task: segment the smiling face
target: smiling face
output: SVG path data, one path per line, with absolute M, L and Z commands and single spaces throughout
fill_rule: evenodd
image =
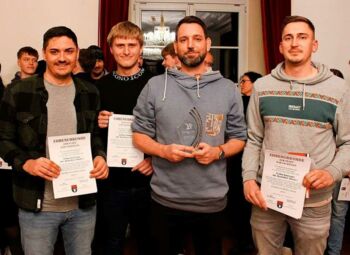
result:
M 316 51 L 318 47 L 318 43 L 314 37 L 314 33 L 306 22 L 293 22 L 286 25 L 282 32 L 282 40 L 279 46 L 280 53 L 284 56 L 286 65 L 298 66 L 311 63 L 311 57 L 312 53 Z
M 27 53 L 23 53 L 18 60 L 18 62 L 17 62 L 20 69 L 22 79 L 30 76 L 34 74 L 37 68 L 38 64 L 38 58 L 35 56 L 31 55 Z
M 122 71 L 127 71 L 132 74 L 139 71 L 139 59 L 141 55 L 142 51 L 142 47 L 139 42 L 136 38 L 123 38 L 115 37 L 112 44 L 110 47 L 110 52 L 114 57 L 117 63 L 117 72 Z
M 177 39 L 174 45 L 178 57 L 182 64 L 182 69 L 189 69 L 202 66 L 205 72 L 206 69 L 204 65 L 204 60 L 206 56 L 208 50 L 210 49 L 211 43 L 210 39 L 205 37 L 203 29 L 199 24 L 193 23 L 184 23 L 179 27 L 178 32 Z
M 66 36 L 62 36 L 58 37 L 54 37 L 49 40 L 47 46 L 43 51 L 43 55 L 46 62 L 46 66 L 45 77 L 49 79 L 50 82 L 57 83 L 59 84 L 71 80 L 71 74 L 76 64 L 78 56 L 78 50 L 77 46 L 73 41 L 73 40 Z

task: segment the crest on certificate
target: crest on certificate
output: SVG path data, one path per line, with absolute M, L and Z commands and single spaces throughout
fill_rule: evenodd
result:
M 206 117 L 205 130 L 208 136 L 216 136 L 220 133 L 221 127 L 224 117 L 224 115 L 223 114 L 219 114 L 207 113 Z
M 282 208 L 283 206 L 283 201 L 277 201 L 277 206 L 278 208 Z
M 76 193 L 78 190 L 78 188 L 76 184 L 72 185 L 71 184 L 71 189 L 73 193 Z

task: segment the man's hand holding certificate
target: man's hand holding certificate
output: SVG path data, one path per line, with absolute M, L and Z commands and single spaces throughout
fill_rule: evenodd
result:
M 70 135 L 62 136 L 48 137 L 48 143 L 50 158 L 50 160 L 56 163 L 61 169 L 59 176 L 53 179 L 54 198 L 59 198 L 93 193 L 97 192 L 96 180 L 90 177 L 90 171 L 94 169 L 91 152 L 90 137 L 89 132 L 84 134 Z
M 261 187 L 261 191 L 266 201 L 267 207 L 290 216 L 297 219 L 301 217 L 304 205 L 306 189 L 303 183 L 304 176 L 310 171 L 311 160 L 309 157 L 294 155 L 267 150 L 265 152 L 265 157 Z

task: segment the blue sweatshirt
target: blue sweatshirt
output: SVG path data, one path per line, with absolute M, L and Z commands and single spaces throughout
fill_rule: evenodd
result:
M 200 142 L 206 143 L 212 146 L 219 146 L 229 139 L 246 140 L 246 127 L 243 112 L 243 108 L 240 93 L 231 81 L 222 77 L 219 72 L 210 72 L 196 78 L 176 70 L 168 70 L 165 74 L 154 77 L 150 80 L 141 93 L 134 111 L 135 120 L 132 125 L 133 132 L 145 134 L 162 144 L 183 144 L 190 145 L 190 141 L 184 132 L 185 126 L 189 124 L 197 125 L 189 112 L 195 108 L 202 123 L 202 131 L 199 135 Z M 194 212 L 217 212 L 223 210 L 226 205 L 228 186 L 226 178 L 226 160 L 218 160 L 208 165 L 199 164 L 195 159 L 186 159 L 177 163 L 173 163 L 163 158 L 153 157 L 152 161 L 154 172 L 151 182 L 152 198 L 157 202 L 167 207 Z

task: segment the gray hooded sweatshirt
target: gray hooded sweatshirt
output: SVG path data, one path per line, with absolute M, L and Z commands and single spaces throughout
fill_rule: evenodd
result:
M 237 89 L 231 81 L 222 77 L 219 72 L 210 72 L 196 78 L 174 69 L 170 69 L 164 74 L 151 78 L 139 96 L 134 112 L 135 119 L 132 125 L 133 132 L 143 133 L 162 144 L 183 144 L 190 145 L 193 137 L 193 133 L 187 134 L 186 127 L 197 124 L 191 112 L 196 108 L 197 116 L 197 123 L 201 123 L 202 130 L 198 136 L 199 141 L 215 146 L 221 145 L 228 139 L 246 140 L 246 128 L 240 94 Z M 226 179 L 226 160 L 218 160 L 208 165 L 199 164 L 195 159 L 186 159 L 177 163 L 173 163 L 163 158 L 153 157 L 152 162 L 154 171 L 151 181 L 152 199 L 161 204 L 168 207 L 183 210 L 197 212 L 218 212 L 225 208 L 228 185 Z
M 247 111 L 248 139 L 243 156 L 243 181 L 254 179 L 260 183 L 262 177 L 264 154 L 265 149 L 288 153 L 292 152 L 309 154 L 312 161 L 311 169 L 324 169 L 330 172 L 336 182 L 350 171 L 350 91 L 344 80 L 333 75 L 325 65 L 312 63 L 318 70 L 318 74 L 314 77 L 298 81 L 285 74 L 282 62 L 270 74 L 256 81 Z M 311 206 L 330 199 L 332 195 L 332 187 L 317 190 L 311 189 L 310 198 L 305 200 L 305 206 Z

